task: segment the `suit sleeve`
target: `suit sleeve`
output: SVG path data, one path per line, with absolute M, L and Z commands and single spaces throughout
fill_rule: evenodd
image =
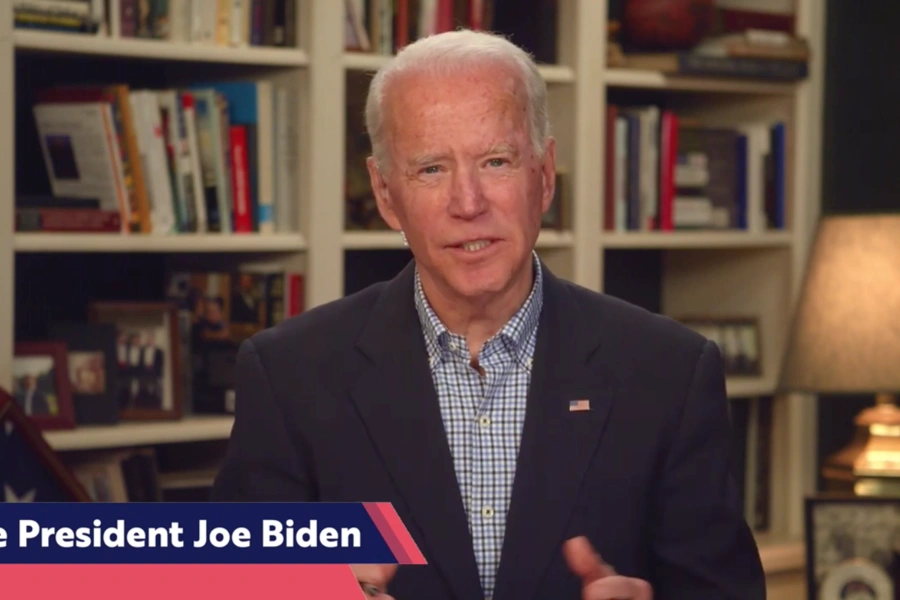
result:
M 211 500 L 239 502 L 254 501 L 314 501 L 311 483 L 306 473 L 297 445 L 291 438 L 285 424 L 285 418 L 277 402 L 269 377 L 251 340 L 244 340 L 239 349 L 236 362 L 235 405 L 235 420 L 225 459 L 212 488 Z
M 731 429 L 727 396 L 720 352 L 715 344 L 707 342 L 698 359 L 692 381 L 661 477 L 655 523 L 652 529 L 655 561 L 653 581 L 656 598 L 671 600 L 765 600 L 765 578 L 755 540 L 744 517 L 731 467 Z

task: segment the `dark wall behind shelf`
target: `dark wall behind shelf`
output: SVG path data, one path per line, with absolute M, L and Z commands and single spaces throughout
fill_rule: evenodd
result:
M 900 97 L 900 63 L 895 59 L 900 53 L 900 37 L 896 34 L 900 19 L 900 2 L 852 2 L 845 0 L 827 0 L 824 96 L 822 186 L 822 214 L 900 211 L 900 113 L 897 108 Z M 820 460 L 845 446 L 853 435 L 853 416 L 874 401 L 872 396 L 821 395 L 818 405 L 818 455 Z M 819 476 L 819 488 L 824 485 Z
M 822 201 L 823 213 L 840 212 L 900 211 L 900 113 L 897 108 L 900 97 L 900 42 L 896 29 L 900 23 L 900 2 L 849 2 L 845 0 L 828 0 L 827 9 L 823 135 Z

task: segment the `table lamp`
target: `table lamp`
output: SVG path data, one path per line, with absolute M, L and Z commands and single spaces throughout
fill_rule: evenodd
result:
M 855 417 L 855 436 L 847 447 L 826 458 L 821 472 L 830 489 L 850 491 L 863 496 L 900 495 L 900 413 L 896 395 L 900 388 L 900 215 L 837 215 L 823 217 L 819 224 L 793 323 L 780 380 L 780 389 L 787 392 L 873 394 L 876 402 Z

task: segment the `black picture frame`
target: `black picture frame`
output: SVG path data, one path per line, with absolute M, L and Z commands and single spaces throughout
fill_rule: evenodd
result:
M 73 474 L 46 441 L 40 431 L 24 412 L 10 393 L 0 387 L 0 454 L 3 458 L 0 462 L 0 502 L 90 502 L 90 496 Z
M 119 411 L 114 392 L 117 388 L 116 337 L 116 328 L 114 324 L 81 322 L 57 322 L 48 324 L 48 335 L 51 339 L 65 342 L 68 349 L 72 395 L 75 411 L 75 420 L 78 425 L 112 425 L 119 422 Z M 102 354 L 103 373 L 102 391 L 92 391 L 84 389 L 77 384 L 75 373 L 79 367 L 78 360 L 84 353 Z
M 806 497 L 804 506 L 806 554 L 807 600 L 842 600 L 849 592 L 858 591 L 864 597 L 894 599 L 900 575 L 900 497 L 860 496 L 843 492 L 823 492 Z

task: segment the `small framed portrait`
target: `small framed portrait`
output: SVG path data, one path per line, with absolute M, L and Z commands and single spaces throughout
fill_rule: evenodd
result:
M 806 498 L 805 504 L 808 600 L 842 600 L 848 598 L 872 600 L 894 600 L 897 583 L 900 579 L 900 498 L 862 496 L 840 493 L 823 493 Z
M 116 327 L 112 324 L 76 322 L 57 322 L 48 325 L 48 334 L 51 340 L 65 342 L 68 352 L 68 371 L 74 406 L 76 424 L 81 425 L 114 424 L 120 419 L 114 391 L 117 387 L 116 341 Z
M 71 471 L 49 445 L 31 418 L 25 414 L 18 399 L 4 389 L 0 389 L 0 457 L 0 502 L 77 502 L 90 501 L 90 497 Z
M 73 429 L 76 424 L 70 384 L 68 376 L 67 347 L 63 342 L 21 342 L 15 344 L 13 363 L 13 396 L 24 414 L 41 430 Z
M 684 317 L 677 320 L 717 344 L 721 352 L 726 376 L 762 376 L 761 344 L 759 322 L 756 317 Z
M 114 324 L 116 329 L 115 356 L 116 386 L 113 392 L 121 420 L 146 420 L 177 419 L 183 416 L 181 372 L 182 368 L 177 310 L 174 304 L 165 302 L 153 303 L 127 303 L 95 302 L 89 306 L 90 321 L 94 323 Z

